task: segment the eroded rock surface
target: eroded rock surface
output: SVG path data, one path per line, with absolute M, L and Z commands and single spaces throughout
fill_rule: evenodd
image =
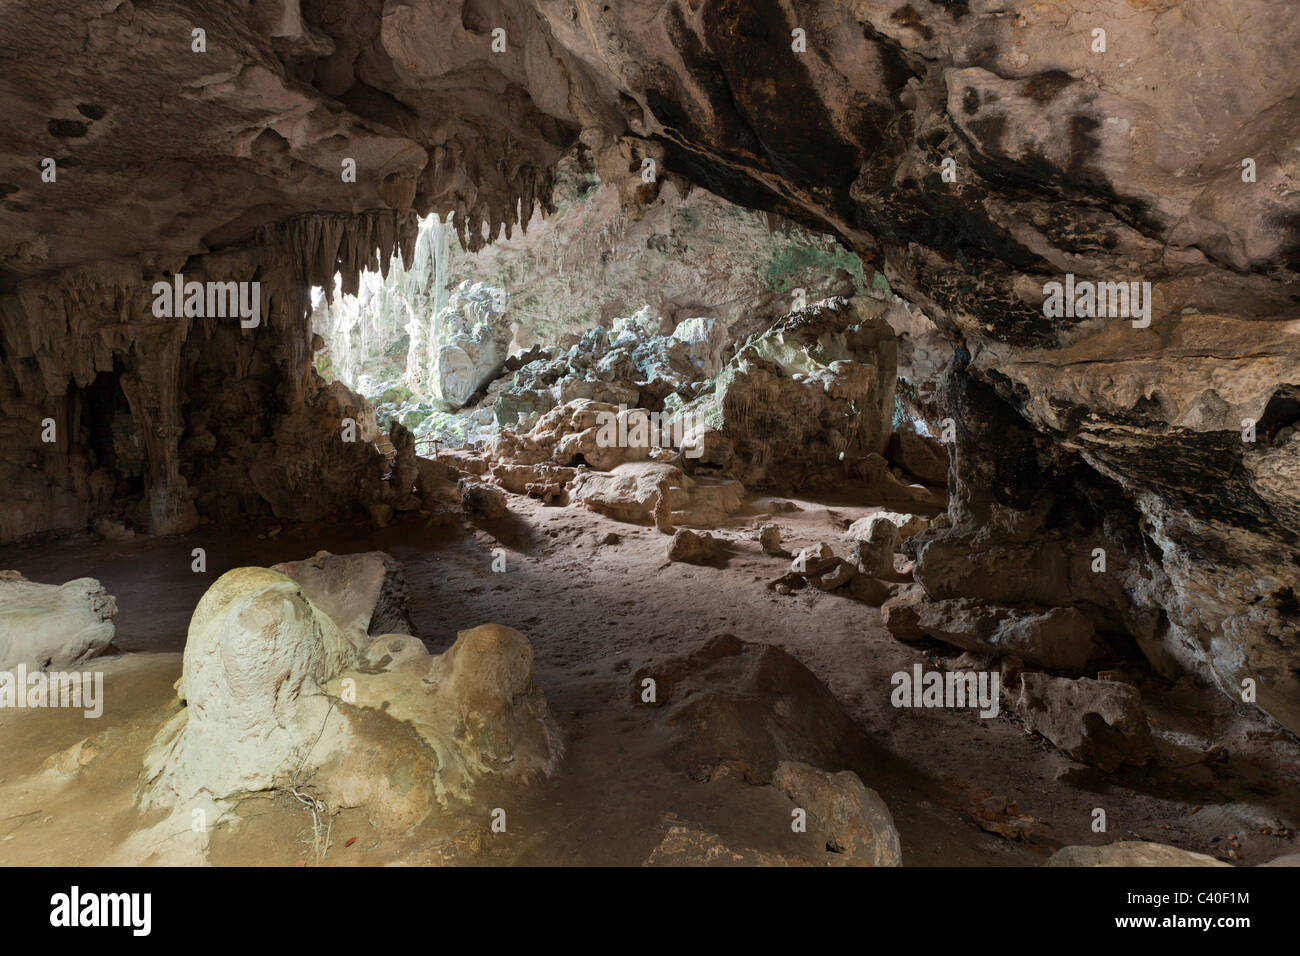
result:
M 192 618 L 178 694 L 184 705 L 159 732 L 147 755 L 141 793 L 145 804 L 184 809 L 188 801 L 229 802 L 261 790 L 283 790 L 317 803 L 328 812 L 344 806 L 365 806 L 383 828 L 401 831 L 443 808 L 471 802 L 478 781 L 488 775 L 521 783 L 554 770 L 564 749 L 540 690 L 532 683 L 532 648 L 525 636 L 509 628 L 489 624 L 460 633 L 449 651 L 431 657 L 417 638 L 400 634 L 378 635 L 360 652 L 327 614 L 291 578 L 266 568 L 241 568 L 226 573 L 205 593 Z
M 701 780 L 709 780 L 725 769 L 754 784 L 771 783 L 781 761 L 793 761 L 832 771 L 860 766 L 868 747 L 864 735 L 827 688 L 795 658 L 775 646 L 746 642 L 730 635 L 718 635 L 688 655 L 641 669 L 633 682 L 638 695 L 645 677 L 656 681 L 656 705 L 666 710 L 663 719 L 674 738 L 665 756 L 668 766 Z
M 340 630 L 359 650 L 363 650 L 373 635 L 397 633 L 415 633 L 407 609 L 407 588 L 401 564 L 384 552 L 344 555 L 334 555 L 322 550 L 310 559 L 274 565 L 270 568 L 294 580 L 313 603 L 331 617 Z
M 1297 107 L 1290 65 L 1300 23 L 1284 0 L 1209 0 L 1132 6 L 1117 25 L 1111 4 L 915 4 L 715 0 L 597 4 L 552 0 L 354 6 L 232 5 L 204 11 L 205 49 L 191 47 L 197 17 L 188 7 L 58 1 L 12 10 L 0 32 L 8 136 L 0 150 L 0 387 L 12 398 L 4 423 L 2 540 L 83 528 L 103 515 L 160 534 L 238 513 L 312 518 L 392 504 L 381 457 L 369 443 L 338 440 L 349 403 L 310 377 L 309 288 L 355 287 L 362 267 L 385 268 L 395 248 L 409 259 L 417 214 L 449 214 L 470 249 L 550 206 L 555 162 L 581 137 L 630 209 L 649 207 L 664 181 L 699 184 L 732 201 L 835 233 L 955 343 L 949 396 L 917 401 L 955 422 L 952 518 L 917 548 L 917 574 L 932 599 L 983 597 L 999 605 L 1077 606 L 1099 628 L 1131 635 L 1164 674 L 1190 673 L 1239 698 L 1243 679 L 1258 684 L 1257 705 L 1293 730 L 1300 728 L 1299 513 L 1293 479 L 1300 372 L 1297 326 Z M 260 282 L 261 324 L 242 328 L 227 317 L 154 315 L 149 288 L 182 272 L 192 281 Z M 781 463 L 744 414 L 790 384 L 756 359 L 720 393 L 740 442 L 708 453 L 768 467 Z M 1096 317 L 1046 309 L 1047 285 L 1067 279 L 1151 286 L 1121 314 Z M 829 424 L 817 432 L 809 469 L 881 440 Z M 866 385 L 847 369 L 817 369 L 826 412 Z M 1094 50 L 1093 28 L 1109 23 L 1109 48 Z M 41 181 L 43 156 L 53 160 L 57 182 Z M 510 38 L 503 53 L 491 51 L 495 28 Z M 356 182 L 340 178 L 345 160 L 355 160 Z M 47 418 L 62 437 L 41 440 Z
M 0 672 L 14 672 L 20 664 L 30 671 L 63 669 L 75 666 L 102 653 L 111 643 L 115 635 L 114 617 L 118 611 L 115 600 L 96 579 L 79 578 L 57 586 L 30 582 L 17 571 L 1 571 L 0 576 Z
M 1045 866 L 1126 867 L 1220 867 L 1232 865 L 1209 856 L 1158 843 L 1142 841 L 1121 841 L 1101 846 L 1075 846 L 1065 847 L 1055 852 L 1046 862 Z
M 1121 682 L 1086 679 L 1057 678 L 1037 673 L 1023 673 L 1015 712 L 1025 721 L 1026 729 L 1040 734 L 1074 758 L 1107 771 L 1113 771 L 1125 764 L 1144 765 L 1151 756 L 1154 746 L 1137 688 Z

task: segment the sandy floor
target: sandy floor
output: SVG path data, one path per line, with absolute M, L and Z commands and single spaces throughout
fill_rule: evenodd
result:
M 439 819 L 396 841 L 376 834 L 361 810 L 345 811 L 334 821 L 326 863 L 639 864 L 662 838 L 671 817 L 752 841 L 754 820 L 766 818 L 765 787 L 739 797 L 666 770 L 659 756 L 664 740 L 652 717 L 628 704 L 630 677 L 641 666 L 686 652 L 718 632 L 781 645 L 826 683 L 879 748 L 872 765 L 858 771 L 892 809 L 908 865 L 1035 865 L 1059 845 L 1145 838 L 1252 865 L 1295 850 L 1294 831 L 1300 824 L 1300 748 L 1296 739 L 1211 693 L 1152 681 L 1142 685 L 1153 725 L 1172 742 L 1162 769 L 1108 776 L 1080 766 L 1026 733 L 1006 707 L 992 720 L 969 711 L 894 709 L 889 676 L 918 662 L 932 668 L 957 657 L 949 648 L 900 645 L 883 629 L 878 608 L 810 589 L 782 597 L 763 587 L 789 564 L 760 552 L 755 529 L 769 520 L 779 525 L 787 548 L 826 540 L 843 547 L 843 527 L 877 508 L 848 503 L 863 494 L 849 488 L 831 502 L 796 499 L 800 511 L 773 514 L 771 499 L 751 499 L 748 512 L 717 533 L 734 541 L 736 553 L 724 569 L 667 563 L 667 537 L 655 531 L 511 496 L 514 518 L 490 526 L 407 518 L 383 530 L 357 526 L 306 528 L 265 524 L 121 543 L 84 539 L 0 553 L 0 565 L 49 584 L 92 575 L 118 599 L 118 658 L 105 664 L 109 706 L 98 722 L 60 711 L 0 711 L 0 864 L 104 862 L 146 822 L 131 802 L 141 752 L 171 709 L 189 615 L 206 586 L 231 567 L 305 558 L 321 548 L 339 553 L 382 548 L 406 564 L 412 619 L 432 652 L 446 650 L 460 629 L 495 621 L 528 634 L 536 650 L 536 679 L 566 735 L 569 755 L 556 778 L 499 798 L 511 807 L 508 833 L 491 834 L 485 820 Z M 250 799 L 213 834 L 208 859 L 215 863 L 313 863 L 301 809 L 283 794 Z M 1001 835 L 977 824 L 976 809 L 1004 797 L 1018 805 L 1022 836 Z M 491 574 L 492 549 L 507 548 L 508 571 Z M 191 572 L 191 550 L 207 551 L 207 574 Z M 1091 832 L 1094 808 L 1107 811 L 1108 832 Z M 49 768 L 71 760 L 80 767 L 70 778 Z M 1227 750 L 1227 761 L 1202 759 L 1214 744 Z M 779 850 L 784 824 L 773 827 L 769 844 Z M 76 749 L 89 733 L 94 747 Z

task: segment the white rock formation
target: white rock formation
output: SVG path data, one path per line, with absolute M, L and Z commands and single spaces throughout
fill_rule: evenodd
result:
M 355 661 L 355 649 L 330 618 L 310 601 L 297 583 L 270 568 L 236 568 L 221 576 L 201 598 L 190 621 L 178 694 L 187 706 L 163 730 L 146 756 L 146 778 L 150 797 L 166 803 L 168 795 L 183 800 L 204 792 L 218 798 L 290 784 L 310 752 L 313 739 L 320 735 L 332 706 L 322 692 L 323 684 Z
M 0 575 L 0 671 L 13 671 L 21 664 L 29 670 L 60 669 L 74 666 L 103 652 L 115 637 L 113 619 L 117 610 L 115 599 L 94 578 L 79 578 L 58 586 L 31 582 L 15 571 L 2 571 Z
M 162 728 L 145 757 L 142 798 L 145 805 L 183 808 L 197 801 L 228 802 L 259 790 L 279 789 L 306 795 L 328 810 L 362 805 L 382 829 L 405 830 L 438 809 L 472 800 L 476 782 L 488 773 L 517 782 L 553 772 L 564 750 L 541 691 L 532 683 L 533 650 L 524 634 L 493 624 L 462 632 L 448 652 L 431 658 L 417 637 L 399 634 L 378 635 L 360 653 L 326 613 L 286 576 L 266 568 L 238 568 L 223 575 L 200 600 L 190 625 L 178 694 L 186 706 Z
M 502 290 L 466 281 L 450 296 L 447 306 L 436 318 L 435 327 L 438 344 L 436 363 L 438 391 L 442 398 L 457 406 L 465 404 L 480 388 L 498 375 L 507 357 L 511 331 L 504 317 L 510 297 Z

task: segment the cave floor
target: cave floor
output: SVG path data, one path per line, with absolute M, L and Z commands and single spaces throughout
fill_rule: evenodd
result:
M 957 652 L 937 644 L 904 645 L 883 629 L 879 608 L 811 589 L 780 597 L 764 585 L 788 569 L 788 561 L 761 553 L 755 529 L 769 521 L 778 525 L 787 550 L 826 540 L 841 548 L 846 523 L 879 509 L 862 490 L 850 488 L 818 501 L 794 498 L 801 511 L 774 512 L 774 499 L 755 498 L 717 534 L 732 540 L 736 553 L 722 569 L 667 562 L 667 536 L 575 508 L 558 508 L 512 495 L 512 516 L 498 523 L 405 516 L 383 530 L 364 524 L 312 528 L 268 520 L 234 528 L 205 526 L 185 536 L 115 542 L 85 537 L 2 553 L 0 564 L 46 584 L 91 575 L 118 599 L 118 656 L 94 665 L 105 673 L 106 714 L 92 722 L 71 711 L 0 711 L 0 864 L 97 864 L 109 862 L 210 862 L 216 864 L 641 864 L 674 822 L 696 823 L 732 843 L 781 853 L 789 837 L 788 810 L 771 802 L 772 788 L 697 782 L 662 765 L 663 731 L 650 713 L 628 702 L 633 673 L 647 663 L 678 656 L 719 632 L 782 646 L 825 682 L 877 746 L 873 765 L 858 772 L 894 814 L 906 865 L 1036 865 L 1061 845 L 1143 838 L 1252 865 L 1292 851 L 1300 821 L 1300 750 L 1294 737 L 1213 693 L 1152 678 L 1141 686 L 1149 717 L 1172 754 L 1159 769 L 1109 775 L 1081 766 L 1026 732 L 1004 701 L 999 717 L 984 720 L 971 710 L 895 709 L 890 703 L 892 673 L 951 662 Z M 214 825 L 205 851 L 198 848 L 188 823 L 144 815 L 132 805 L 142 754 L 159 724 L 173 711 L 188 618 L 206 586 L 231 567 L 303 559 L 323 548 L 338 554 L 383 548 L 405 564 L 412 619 L 431 652 L 445 651 L 462 629 L 493 621 L 527 634 L 535 649 L 535 676 L 565 736 L 567 753 L 557 776 L 512 793 L 483 793 L 482 807 L 508 806 L 507 833 L 491 833 L 485 812 L 433 820 L 396 839 L 376 832 L 362 808 L 342 810 L 332 821 L 328 853 L 315 853 L 308 813 L 285 792 L 254 796 Z M 192 572 L 192 548 L 206 549 L 207 573 Z M 506 548 L 507 571 L 491 573 L 492 551 Z M 1106 810 L 1107 833 L 1092 833 L 1095 807 Z M 1228 760 L 1208 762 L 1201 755 L 1214 744 L 1226 749 Z M 1019 811 L 1002 813 L 1003 797 Z

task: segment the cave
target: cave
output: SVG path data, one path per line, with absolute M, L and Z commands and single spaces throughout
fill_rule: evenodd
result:
M 610 867 L 1281 867 L 1300 858 L 1300 98 L 1292 63 L 1300 21 L 1281 0 L 1042 4 L 876 0 L 240 0 L 212 3 L 55 1 L 10 9 L 0 26 L 7 132 L 0 149 L 0 676 L 0 863 L 7 866 Z

